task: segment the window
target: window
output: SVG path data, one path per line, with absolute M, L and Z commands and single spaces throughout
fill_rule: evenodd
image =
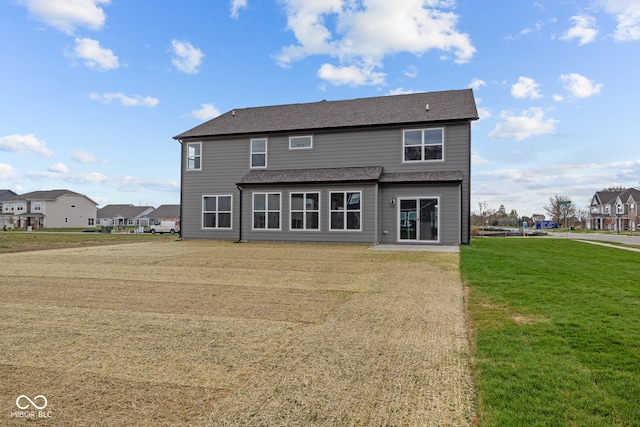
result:
M 404 130 L 404 147 L 403 162 L 443 160 L 444 128 L 430 128 L 432 129 L 412 130 Z
M 213 229 L 232 229 L 232 196 L 228 195 L 219 195 L 217 196 L 203 196 L 203 207 L 202 228 Z
M 95 218 L 88 218 L 88 221 L 87 225 L 90 226 L 94 226 L 95 224 Z
M 291 230 L 319 230 L 319 193 L 316 192 L 312 193 L 291 193 Z
M 34 202 L 33 205 L 33 210 L 34 212 L 38 212 L 42 211 L 42 203 L 38 202 Z
M 309 149 L 313 148 L 313 143 L 312 136 L 297 136 L 289 138 L 289 149 Z
M 260 230 L 278 230 L 282 227 L 280 225 L 281 205 L 281 197 L 280 193 L 253 193 L 253 229 Z
M 267 165 L 267 139 L 251 139 L 251 168 L 265 168 Z
M 75 204 L 71 204 L 70 207 L 71 208 L 76 208 L 76 205 Z
M 197 143 L 187 143 L 187 161 L 186 170 L 201 170 L 201 143 L 199 142 Z
M 330 209 L 330 230 L 361 230 L 361 192 L 356 192 L 334 192 L 330 193 L 331 204 Z

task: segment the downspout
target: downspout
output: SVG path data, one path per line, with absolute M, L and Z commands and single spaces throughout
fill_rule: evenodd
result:
M 237 184 L 237 188 L 239 192 L 239 217 L 238 221 L 239 225 L 239 235 L 238 242 L 242 242 L 242 220 L 243 216 L 242 213 L 243 199 L 243 195 L 241 186 Z
M 185 152 L 184 153 L 184 148 L 182 140 L 177 139 L 181 145 L 181 158 L 180 171 L 181 169 L 180 178 L 180 195 L 179 218 L 179 238 L 182 239 L 182 231 L 183 223 L 182 225 L 183 215 L 183 205 L 184 207 L 183 198 L 183 189 L 184 175 L 185 171 L 184 170 L 183 165 L 187 165 L 186 164 L 184 156 Z

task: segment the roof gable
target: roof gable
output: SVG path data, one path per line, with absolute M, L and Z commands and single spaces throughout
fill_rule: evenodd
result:
M 386 96 L 337 101 L 332 101 L 237 109 L 228 112 L 174 137 L 179 140 L 208 137 L 250 134 L 262 134 L 287 131 L 288 132 L 380 126 L 387 125 L 403 125 L 458 120 L 478 120 L 478 115 L 472 89 Z

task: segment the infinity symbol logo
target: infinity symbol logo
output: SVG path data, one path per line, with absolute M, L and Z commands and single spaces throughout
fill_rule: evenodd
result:
M 27 409 L 31 404 L 35 408 L 39 410 L 44 409 L 48 404 L 46 397 L 42 395 L 36 395 L 32 401 L 28 396 L 24 395 L 20 395 L 16 400 L 16 406 L 21 409 Z M 34 402 L 39 400 L 40 398 L 44 403 L 40 406 Z M 20 402 L 24 400 L 28 402 L 26 405 L 22 406 Z

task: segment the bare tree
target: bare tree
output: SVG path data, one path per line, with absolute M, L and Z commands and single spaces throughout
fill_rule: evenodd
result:
M 552 221 L 560 223 L 564 221 L 565 227 L 567 219 L 576 216 L 576 210 L 571 204 L 570 199 L 566 196 L 560 196 L 556 195 L 549 198 L 550 204 L 544 208 L 552 219 Z

